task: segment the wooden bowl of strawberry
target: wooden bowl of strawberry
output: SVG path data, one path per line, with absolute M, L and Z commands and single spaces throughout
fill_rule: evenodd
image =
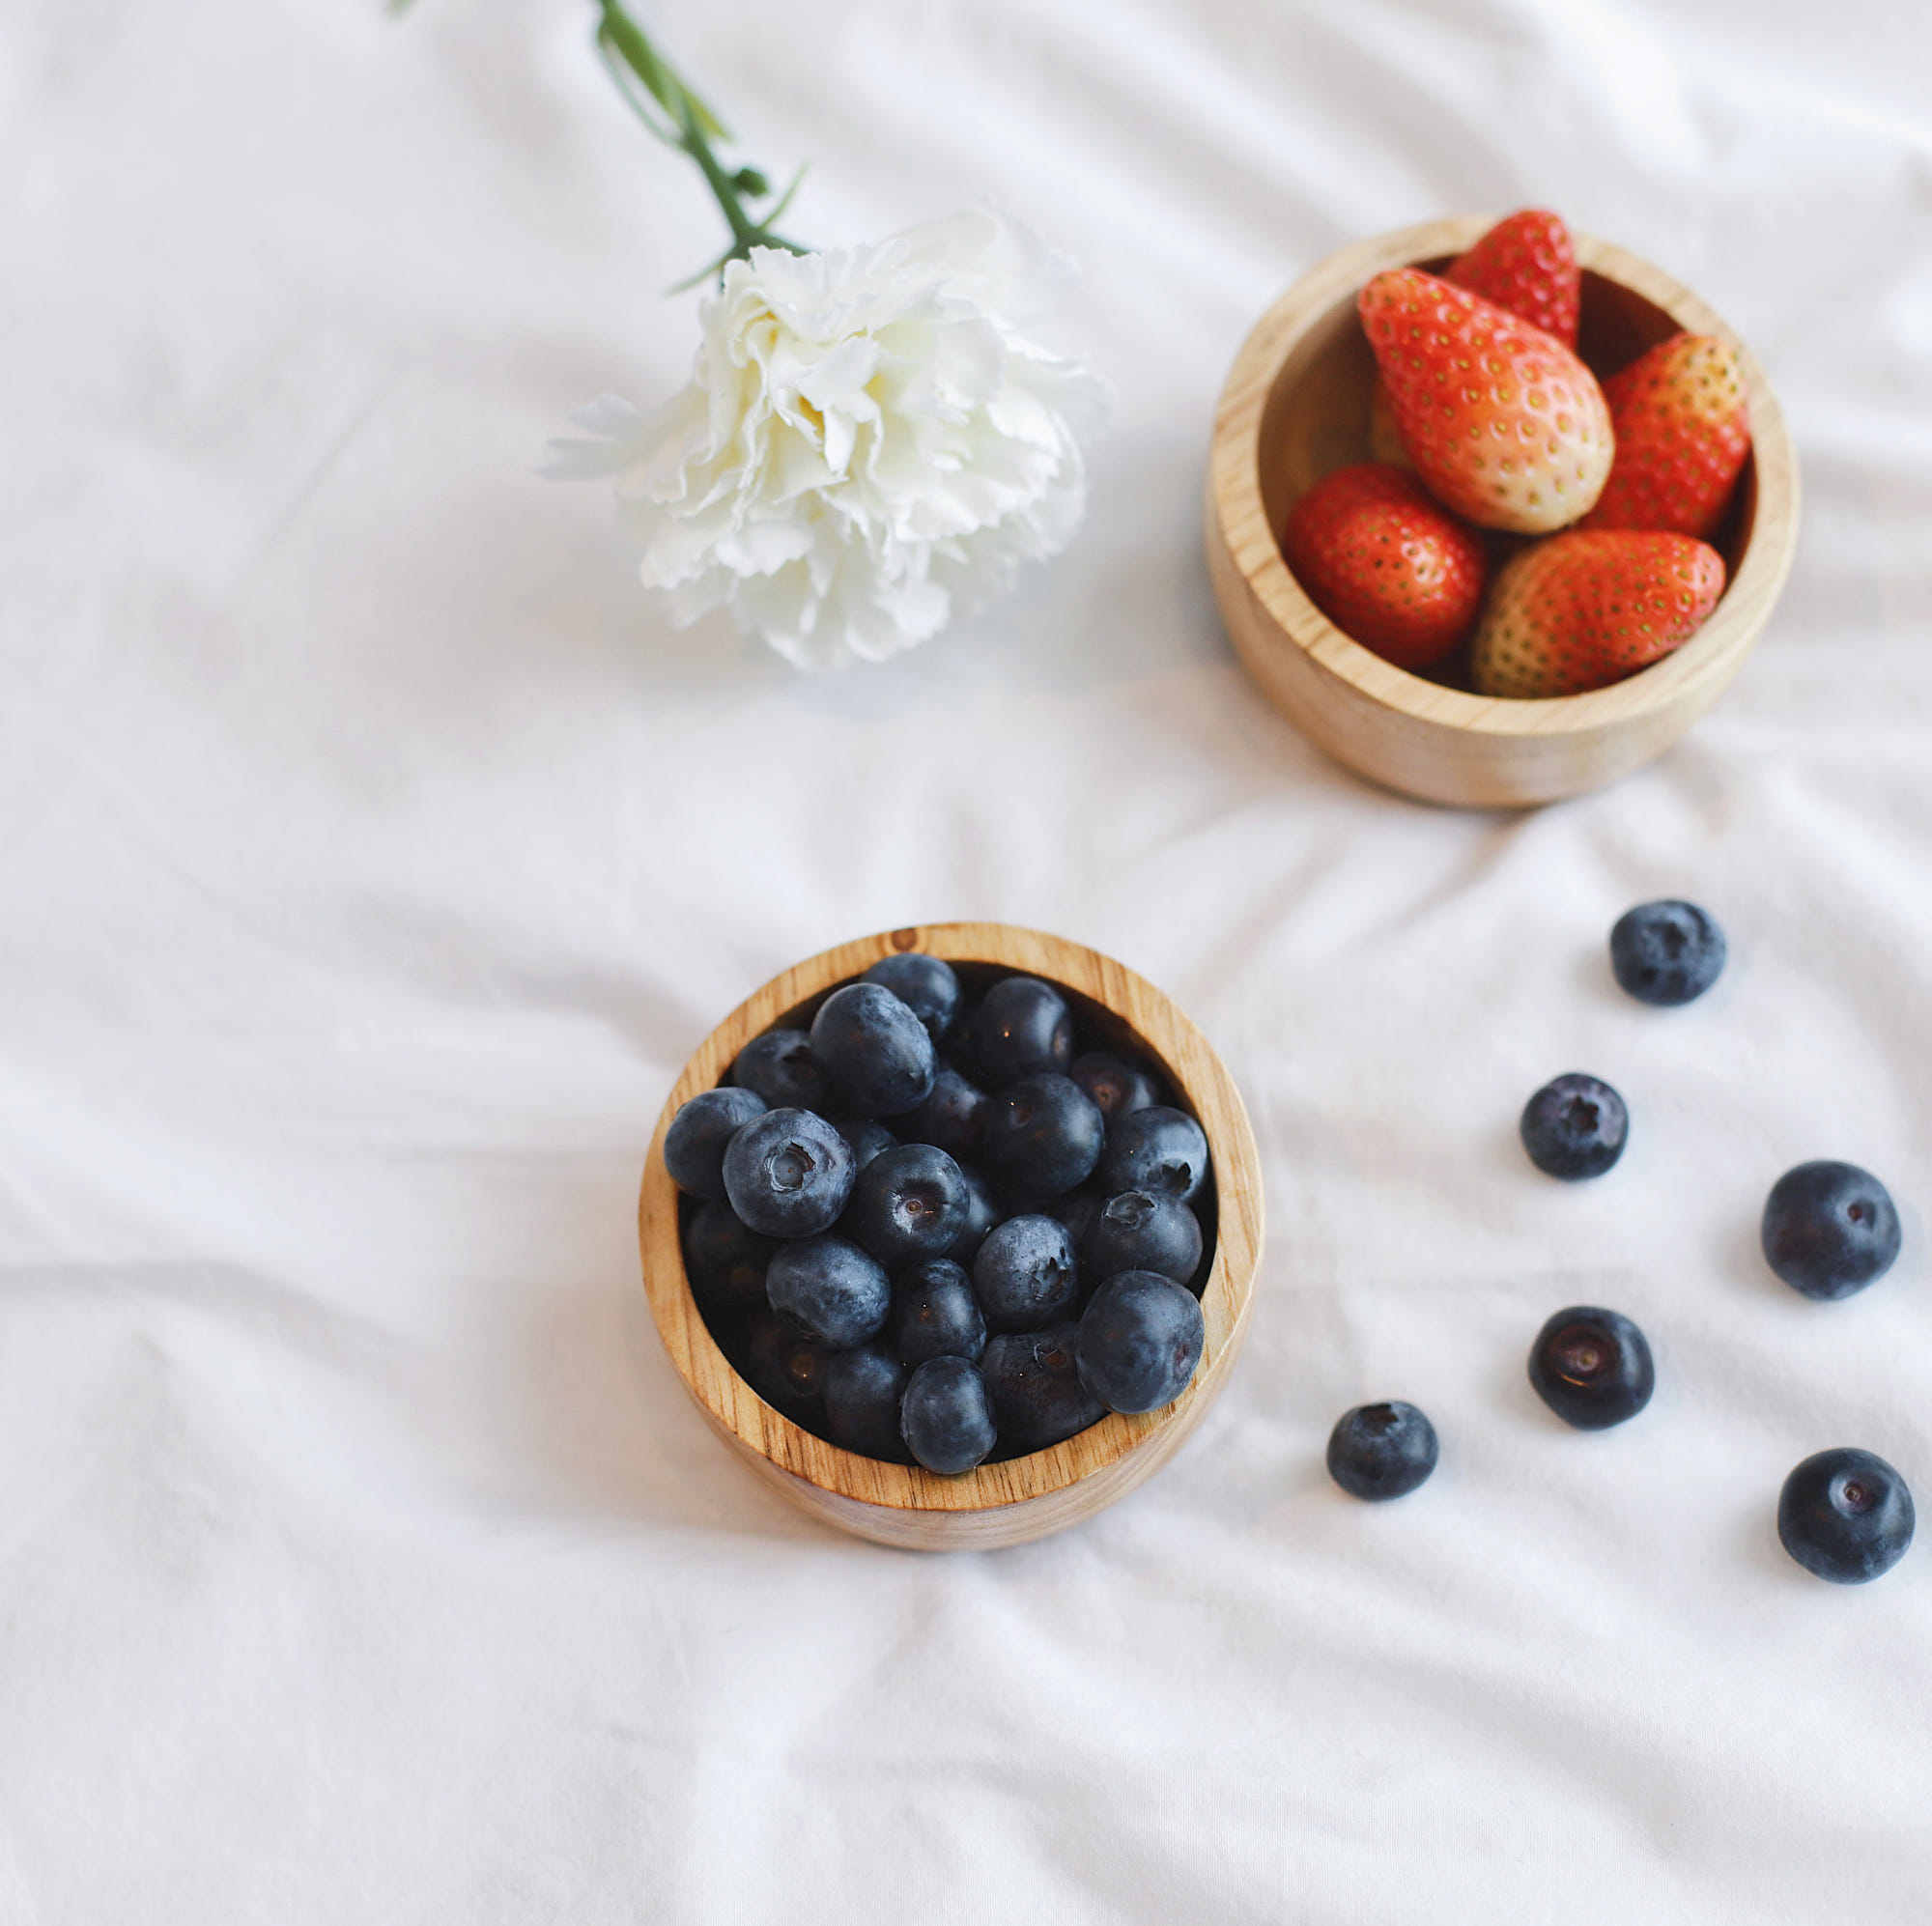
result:
M 1531 805 L 1585 791 L 1622 776 L 1668 749 L 1730 683 L 1771 614 L 1796 547 L 1797 466 L 1779 408 L 1748 348 L 1697 297 L 1635 255 L 1567 229 L 1557 215 L 1530 209 L 1494 223 L 1476 216 L 1432 222 L 1345 248 L 1305 277 L 1264 316 L 1239 352 L 1219 402 L 1208 490 L 1207 547 L 1216 596 L 1236 649 L 1265 692 L 1319 746 L 1366 777 L 1425 800 L 1472 806 Z

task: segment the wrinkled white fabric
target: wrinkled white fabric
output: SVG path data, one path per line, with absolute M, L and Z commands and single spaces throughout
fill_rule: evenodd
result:
M 1932 1543 L 1866 1590 L 1823 1587 L 1783 1559 L 1770 1522 L 1783 1471 L 1826 1444 L 1877 1449 L 1932 1499 L 1928 1281 L 1932 407 L 1932 30 L 1907 7 L 1835 13 L 1788 0 L 1372 0 L 1335 9 L 1204 0 L 724 0 L 651 15 L 761 164 L 816 163 L 789 229 L 851 243 L 985 199 L 1087 265 L 1073 341 L 1119 391 L 1079 540 L 992 613 L 882 667 L 810 680 L 710 620 L 680 634 L 642 602 L 607 496 L 541 479 L 543 444 L 588 395 L 668 396 L 691 366 L 696 297 L 660 297 L 718 245 L 701 190 L 629 121 L 569 4 L 156 4 L 28 0 L 0 21 L 5 481 L 0 487 L 0 1920 L 11 1926 L 1216 1921 L 1904 1926 L 1932 1912 Z M 800 1518 L 726 1459 L 678 1389 L 638 1288 L 632 1201 L 653 1117 L 682 1059 L 733 1003 L 788 961 L 861 931 L 956 915 L 1053 926 L 1145 970 L 1200 1018 L 1249 1096 L 1272 1223 L 1249 1347 L 1210 1421 L 1158 1480 L 1086 1527 L 1016 1552 L 929 1559 L 867 1548 Z M 1219 636 L 1199 552 L 1199 487 L 1216 388 L 1253 316 L 1334 244 L 1441 212 L 1538 203 L 1654 259 L 1704 292 L 1766 361 L 1805 462 L 1803 550 L 1778 614 L 1738 687 L 1669 758 L 1607 793 L 1521 817 L 1427 810 L 1339 773 L 1257 697 Z M 1892 1182 L 1908 1236 L 1896 1274 L 1853 1303 L 1808 1306 L 1762 1272 L 1753 1225 L 1769 1181 L 1810 1155 L 1852 1156 Z M 1566 1433 L 1532 1401 L 1521 1359 L 1547 1312 L 1607 1301 L 1650 1329 L 1662 1384 L 1642 1421 L 1596 1438 Z M 1729 926 L 1731 968 L 1703 1005 L 1657 1015 L 1613 991 L 1602 942 L 1619 910 L 1663 892 L 1699 897 Z M 1569 1067 L 1619 1083 L 1636 1115 L 1623 1165 L 1582 1189 L 1537 1179 L 1512 1134 L 1525 1093 Z M 1341 1499 L 1320 1465 L 1332 1418 L 1376 1395 L 1421 1402 L 1445 1440 L 1435 1482 L 1387 1509 Z

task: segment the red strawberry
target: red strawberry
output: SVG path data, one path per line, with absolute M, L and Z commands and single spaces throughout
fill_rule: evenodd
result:
M 1616 453 L 1607 484 L 1582 525 L 1593 528 L 1662 529 L 1706 538 L 1720 521 L 1751 444 L 1742 373 L 1730 345 L 1716 336 L 1681 334 L 1666 339 L 1604 384 L 1616 437 Z
M 1559 215 L 1542 210 L 1523 210 L 1502 218 L 1444 270 L 1442 277 L 1516 314 L 1574 348 L 1577 340 L 1581 278 L 1569 230 Z M 1378 375 L 1372 391 L 1368 449 L 1373 459 L 1406 465 L 1407 461 L 1389 403 L 1386 387 Z
M 1477 296 L 1412 268 L 1377 274 L 1360 293 L 1356 303 L 1388 390 L 1402 439 L 1422 480 L 1448 508 L 1480 524 L 1526 533 L 1545 533 L 1575 521 L 1594 504 L 1608 473 L 1614 449 L 1608 411 L 1595 379 L 1572 351 L 1552 336 Z
M 1330 473 L 1300 498 L 1286 523 L 1282 547 L 1290 567 L 1309 596 L 1340 629 L 1370 649 L 1405 669 L 1424 667 L 1449 653 L 1468 631 L 1479 607 L 1488 567 L 1481 539 L 1447 514 L 1411 474 L 1382 464 L 1363 463 Z
M 1568 531 L 1525 549 L 1501 569 L 1473 642 L 1472 672 L 1477 691 L 1492 696 L 1536 697 L 1563 695 L 1606 686 L 1669 653 L 1697 631 L 1725 586 L 1724 563 L 1715 550 L 1691 538 L 1663 531 Z
M 1577 338 L 1582 280 L 1568 228 L 1559 215 L 1547 211 L 1531 209 L 1511 213 L 1490 229 L 1445 271 L 1443 277 L 1544 329 L 1574 350 Z

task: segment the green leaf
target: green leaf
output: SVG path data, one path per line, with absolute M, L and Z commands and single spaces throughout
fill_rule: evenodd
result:
M 810 163 L 801 163 L 778 201 L 763 217 L 762 224 L 767 228 L 782 216 L 793 201 L 809 171 Z M 806 252 L 810 250 L 796 247 L 793 243 L 778 241 L 774 236 L 772 243 L 785 246 L 796 252 Z

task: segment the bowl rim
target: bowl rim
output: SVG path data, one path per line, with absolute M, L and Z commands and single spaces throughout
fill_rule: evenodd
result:
M 1695 294 L 1642 257 L 1586 233 L 1572 230 L 1578 266 L 1631 290 L 1665 312 L 1686 331 L 1719 335 L 1736 353 L 1747 390 L 1757 499 L 1744 556 L 1713 614 L 1690 640 L 1662 660 L 1605 689 L 1552 698 L 1491 697 L 1438 684 L 1389 664 L 1326 619 L 1289 570 L 1263 500 L 1259 437 L 1275 378 L 1309 331 L 1379 271 L 1464 252 L 1499 216 L 1467 213 L 1432 220 L 1350 243 L 1328 256 L 1293 284 L 1262 316 L 1241 345 L 1221 391 L 1212 439 L 1209 487 L 1218 534 L 1238 572 L 1278 632 L 1341 681 L 1378 706 L 1440 726 L 1497 736 L 1585 734 L 1646 713 L 1716 696 L 1755 640 L 1788 575 L 1795 551 L 1799 501 L 1798 466 L 1785 420 L 1762 368 L 1743 338 Z
M 738 1005 L 692 1055 L 664 1103 L 646 1159 L 638 1205 L 643 1284 L 661 1339 L 685 1388 L 717 1431 L 755 1457 L 836 1498 L 904 1513 L 979 1514 L 1046 1498 L 1161 1441 L 1161 1459 L 1198 1422 L 1218 1394 L 1245 1333 L 1264 1232 L 1259 1151 L 1241 1097 L 1220 1058 L 1190 1019 L 1158 987 L 1108 956 L 1049 933 L 1001 923 L 962 921 L 902 927 L 835 946 L 781 973 Z M 1217 1244 L 1202 1296 L 1207 1340 L 1194 1378 L 1178 1401 L 1136 1417 L 1111 1413 L 1062 1444 L 950 1478 L 849 1453 L 795 1424 L 763 1402 L 727 1361 L 693 1300 L 679 1242 L 678 1196 L 662 1157 L 666 1131 L 683 1101 L 717 1083 L 745 1042 L 783 1015 L 889 956 L 913 951 L 1042 976 L 1088 997 L 1132 1029 L 1184 1096 L 1208 1139 L 1217 1188 Z

